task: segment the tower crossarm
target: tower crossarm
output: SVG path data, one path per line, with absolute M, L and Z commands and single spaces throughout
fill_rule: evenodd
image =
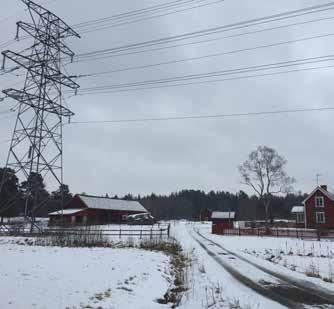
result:
M 50 23 L 50 22 L 55 25 L 58 29 L 60 37 L 64 38 L 73 36 L 79 38 L 80 38 L 80 35 L 61 19 L 53 13 L 41 6 L 29 0 L 21 0 L 26 6 L 27 4 L 28 9 L 38 15 L 39 18 L 45 21 L 45 23 Z
M 74 116 L 74 113 L 65 107 L 51 100 L 45 100 L 45 103 L 43 107 L 39 107 L 40 98 L 39 96 L 32 94 L 22 90 L 17 90 L 12 88 L 1 91 L 5 94 L 5 95 L 21 103 L 31 106 L 29 107 L 38 108 L 46 112 L 47 112 L 59 115 L 65 117 L 69 117 Z
M 75 53 L 69 48 L 59 39 L 53 36 L 50 36 L 47 32 L 40 28 L 36 29 L 34 25 L 20 21 L 20 22 L 17 23 L 18 28 L 20 28 L 23 30 L 31 36 L 43 44 L 50 47 L 60 51 L 64 54 L 67 55 L 72 58 L 73 57 Z
M 48 65 L 47 61 L 39 60 L 38 58 L 34 58 L 26 56 L 8 50 L 3 52 L 2 51 L 3 56 L 11 60 L 17 64 L 28 70 L 33 73 L 39 75 L 43 66 L 45 71 L 44 77 L 49 80 L 75 90 L 81 87 L 70 78 L 62 73 L 58 70 Z

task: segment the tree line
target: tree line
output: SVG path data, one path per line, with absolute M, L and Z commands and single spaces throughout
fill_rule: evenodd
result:
M 133 196 L 129 194 L 124 197 L 124 199 L 131 200 L 137 200 L 157 218 L 162 220 L 181 219 L 198 220 L 202 212 L 207 210 L 214 211 L 233 211 L 239 213 L 243 218 L 251 220 L 256 218 L 264 220 L 266 218 L 264 206 L 260 199 L 254 195 L 249 195 L 242 191 L 237 193 L 233 193 L 226 191 L 214 191 L 206 192 L 199 190 L 183 190 L 167 195 L 159 195 L 153 194 L 146 196 Z M 290 218 L 290 212 L 292 207 L 296 205 L 300 205 L 307 195 L 300 193 L 290 193 L 283 196 L 272 196 L 271 203 L 268 212 L 268 219 L 284 219 Z M 259 211 L 252 217 L 255 208 Z
M 295 180 L 287 175 L 284 168 L 287 162 L 285 158 L 278 154 L 276 150 L 266 146 L 259 146 L 256 150 L 252 151 L 245 162 L 239 166 L 240 176 L 243 184 L 251 188 L 254 194 L 250 196 L 243 191 L 233 193 L 226 191 L 214 191 L 206 192 L 199 190 L 184 190 L 166 195 L 157 195 L 153 193 L 144 197 L 128 194 L 123 197 L 113 196 L 117 199 L 137 200 L 158 219 L 198 219 L 203 212 L 218 211 L 235 211 L 240 220 L 263 220 L 267 222 L 275 218 L 289 218 L 291 208 L 296 205 L 300 205 L 307 195 L 298 192 L 298 194 L 290 193 Z M 53 192 L 48 192 L 41 175 L 32 173 L 27 180 L 20 183 L 13 170 L 3 167 L 0 171 L 0 181 L 5 171 L 7 176 L 0 196 L 0 203 L 9 200 L 13 197 L 18 197 L 15 204 L 2 215 L 9 216 L 16 216 L 31 211 L 33 206 L 40 204 L 44 207 L 34 209 L 34 216 L 45 216 L 49 213 L 60 209 L 62 200 L 65 205 L 73 197 L 67 185 L 63 185 L 57 190 Z
M 261 204 L 260 198 L 255 195 L 248 195 L 243 190 L 236 193 L 232 193 L 227 191 L 213 191 L 207 192 L 200 190 L 181 190 L 181 191 L 163 195 L 152 194 L 144 196 L 136 196 L 129 194 L 120 197 L 116 196 L 112 198 L 128 200 L 137 200 L 149 211 L 157 218 L 162 220 L 177 219 L 199 219 L 200 213 L 205 210 L 218 211 L 234 211 L 251 209 L 255 206 L 259 207 L 260 211 L 263 207 Z M 5 190 L 1 190 L 0 199 L 2 202 L 8 200 L 13 196 L 19 196 L 18 202 L 7 210 L 3 215 L 11 217 L 23 214 L 24 212 L 28 180 L 20 183 L 13 170 L 6 170 L 12 177 L 6 177 Z M 41 176 L 33 174 L 35 186 L 33 192 L 31 192 L 31 204 L 36 195 L 39 201 L 48 201 L 37 211 L 36 216 L 47 216 L 48 213 L 60 209 L 61 193 L 60 189 L 52 192 L 48 192 Z M 270 207 L 270 218 L 289 218 L 292 206 L 299 205 L 306 195 L 299 193 L 295 194 L 291 193 L 284 196 L 273 196 Z M 64 203 L 69 202 L 73 195 L 70 191 L 68 185 L 63 185 Z M 0 168 L 0 180 L 4 172 L 4 168 Z M 108 193 L 104 196 L 108 197 Z
M 20 182 L 13 169 L 8 168 L 0 168 L 0 183 L 4 178 L 4 182 L 2 185 L 2 190 L 0 190 L 0 209 L 6 209 L 5 211 L 0 213 L 0 217 L 11 217 L 20 216 L 26 213 L 31 213 L 33 210 L 33 205 L 40 205 L 40 207 L 34 209 L 34 215 L 42 217 L 47 216 L 49 212 L 55 211 L 61 209 L 61 202 L 68 203 L 72 197 L 68 186 L 64 184 L 60 186 L 57 190 L 50 192 L 47 190 L 42 176 L 36 173 L 32 173 L 27 180 Z M 5 173 L 6 177 L 2 178 Z

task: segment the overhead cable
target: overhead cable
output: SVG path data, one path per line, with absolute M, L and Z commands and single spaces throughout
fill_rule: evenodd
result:
M 269 111 L 250 112 L 218 114 L 202 115 L 177 116 L 171 117 L 160 117 L 140 118 L 124 119 L 102 120 L 75 121 L 64 125 L 71 125 L 96 124 L 101 124 L 99 125 L 108 124 L 133 123 L 144 122 L 170 121 L 183 120 L 209 119 L 226 118 L 252 117 L 257 116 L 265 116 L 295 113 L 313 112 L 330 111 L 334 110 L 334 107 L 322 107 L 318 108 L 311 108 L 289 109 Z
M 173 64 L 191 61 L 201 60 L 216 57 L 238 53 L 256 50 L 266 48 L 280 46 L 294 43 L 303 42 L 315 39 L 325 38 L 329 37 L 334 36 L 334 33 L 329 33 L 327 34 L 306 37 L 293 40 L 283 41 L 275 43 L 255 46 L 256 47 L 251 47 L 223 52 L 209 54 L 201 56 L 195 57 L 191 57 L 180 59 L 167 61 L 156 63 L 144 65 L 136 66 L 132 66 L 110 70 L 108 70 L 97 72 L 82 74 L 71 77 L 93 77 L 115 73 L 143 69 Z
M 139 81 L 136 82 L 119 84 L 101 86 L 82 88 L 80 93 L 91 92 L 124 88 L 127 88 L 170 83 L 203 79 L 221 76 L 226 76 L 240 74 L 250 73 L 268 70 L 279 69 L 295 66 L 312 64 L 317 63 L 332 61 L 334 60 L 334 54 L 329 55 L 299 59 L 272 63 L 252 66 L 242 67 L 224 70 L 214 71 L 202 73 L 192 74 L 159 79 Z
M 130 50 L 137 49 L 180 41 L 181 40 L 186 40 L 208 35 L 229 31 L 241 29 L 266 23 L 300 16 L 317 12 L 320 10 L 314 10 L 315 7 L 325 7 L 321 10 L 330 10 L 334 9 L 334 2 L 332 2 L 329 7 L 329 4 L 325 5 L 302 9 L 300 10 L 287 12 L 264 17 L 221 26 L 212 28 L 195 31 L 183 34 L 166 37 L 143 42 L 135 43 L 117 47 L 98 50 L 90 52 L 83 53 L 78 55 L 77 58 L 80 61 L 81 58 L 87 58 L 92 57 L 101 56 L 112 53 L 118 53 Z
M 330 69 L 334 68 L 334 65 L 326 65 L 324 66 L 312 67 L 306 68 L 289 70 L 276 72 L 248 75 L 233 77 L 229 78 L 206 80 L 202 81 L 198 81 L 183 83 L 172 84 L 153 86 L 147 86 L 143 85 L 142 87 L 130 87 L 122 89 L 110 90 L 88 91 L 79 92 L 78 96 L 88 95 L 119 93 L 137 91 L 157 89 L 185 86 L 194 85 L 215 83 L 219 83 L 229 81 L 248 79 L 263 77 L 267 77 L 279 75 L 309 71 L 315 71 L 325 69 Z

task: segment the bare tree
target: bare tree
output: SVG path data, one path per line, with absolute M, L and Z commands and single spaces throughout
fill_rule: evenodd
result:
M 255 192 L 260 200 L 264 205 L 265 213 L 266 226 L 268 226 L 269 210 L 271 198 L 273 195 L 281 193 L 286 193 L 292 190 L 292 186 L 295 180 L 287 175 L 284 169 L 287 162 L 285 158 L 278 154 L 277 151 L 266 146 L 259 146 L 256 150 L 251 152 L 247 160 L 243 164 L 238 167 L 242 178 L 242 183 L 252 188 Z

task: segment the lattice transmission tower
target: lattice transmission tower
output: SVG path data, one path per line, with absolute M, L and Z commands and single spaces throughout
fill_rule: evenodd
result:
M 70 37 L 80 38 L 79 34 L 53 13 L 32 1 L 26 0 L 21 0 L 26 6 L 32 22 L 17 22 L 17 28 L 16 39 L 19 39 L 20 31 L 26 32 L 24 36 L 33 38 L 33 45 L 19 53 L 8 50 L 2 52 L 3 56 L 2 70 L 4 70 L 9 60 L 18 67 L 26 71 L 25 83 L 22 89 L 7 89 L 2 91 L 6 97 L 17 101 L 18 113 L 7 159 L 5 172 L 0 183 L 0 192 L 6 188 L 5 183 L 10 176 L 9 169 L 14 170 L 20 180 L 27 183 L 23 198 L 24 202 L 24 217 L 33 225 L 35 221 L 35 214 L 38 209 L 47 203 L 46 199 L 42 202 L 38 196 L 37 183 L 37 176 L 44 180 L 52 178 L 61 189 L 63 182 L 63 152 L 62 133 L 63 119 L 74 115 L 68 108 L 64 107 L 63 102 L 62 88 L 69 88 L 76 92 L 80 86 L 68 76 L 63 73 L 62 61 L 69 56 L 73 60 L 74 52 L 66 46 L 65 40 Z M 18 202 L 19 198 L 22 202 L 22 196 L 16 195 L 5 201 L 0 202 L 0 215 Z

